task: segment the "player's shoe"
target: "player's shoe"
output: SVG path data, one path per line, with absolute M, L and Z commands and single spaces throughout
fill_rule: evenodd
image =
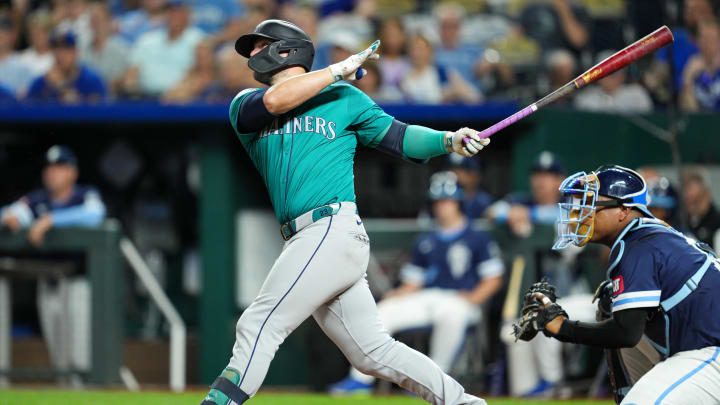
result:
M 549 382 L 541 378 L 536 387 L 527 393 L 523 395 L 523 397 L 530 398 L 552 398 L 555 393 L 555 384 Z
M 224 393 L 218 390 L 213 388 L 204 399 L 200 405 L 227 405 L 231 403 L 230 398 Z M 231 368 L 225 368 L 222 373 L 221 376 L 232 382 L 233 384 L 237 385 L 240 380 L 240 374 L 235 370 Z
M 366 384 L 349 376 L 344 379 L 332 385 L 328 388 L 328 392 L 330 395 L 345 396 L 367 396 L 371 394 L 373 389 L 373 384 Z

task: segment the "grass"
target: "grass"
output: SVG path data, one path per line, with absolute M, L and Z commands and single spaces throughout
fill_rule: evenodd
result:
M 198 405 L 202 400 L 204 393 L 199 391 L 176 394 L 165 392 L 147 392 L 133 393 L 117 391 L 65 391 L 41 389 L 37 390 L 0 390 L 0 405 Z M 272 405 L 281 404 L 304 405 L 355 405 L 378 404 L 401 405 L 421 405 L 426 403 L 420 400 L 402 396 L 386 397 L 336 398 L 324 395 L 308 394 L 260 394 L 248 402 L 249 405 Z M 515 405 L 526 404 L 559 405 L 580 405 L 584 404 L 603 405 L 613 405 L 611 401 L 574 400 L 540 401 L 533 401 L 522 399 L 498 399 L 488 399 L 489 405 Z

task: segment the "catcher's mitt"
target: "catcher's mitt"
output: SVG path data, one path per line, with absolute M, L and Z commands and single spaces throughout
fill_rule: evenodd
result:
M 558 316 L 561 315 L 568 317 L 567 313 L 555 302 L 557 298 L 555 291 L 555 287 L 549 284 L 545 279 L 540 282 L 532 285 L 524 297 L 524 304 L 521 313 L 521 320 L 517 323 L 513 324 L 513 333 L 517 341 L 518 339 L 526 341 L 532 340 L 540 331 L 544 330 L 547 324 Z

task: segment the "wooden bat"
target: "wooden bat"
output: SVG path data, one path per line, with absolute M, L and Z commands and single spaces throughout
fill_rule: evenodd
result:
M 487 138 L 504 128 L 533 113 L 539 109 L 585 86 L 611 74 L 645 56 L 671 43 L 674 39 L 671 31 L 667 26 L 663 26 L 650 34 L 612 55 L 591 68 L 570 82 L 559 88 L 548 95 L 479 133 L 480 138 Z M 463 139 L 466 143 L 471 140 L 467 137 Z

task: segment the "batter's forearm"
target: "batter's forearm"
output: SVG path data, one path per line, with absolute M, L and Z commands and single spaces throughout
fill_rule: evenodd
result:
M 403 151 L 406 156 L 416 159 L 427 159 L 436 156 L 448 153 L 451 151 L 452 144 L 446 142 L 447 135 L 450 133 L 443 131 L 438 131 L 425 127 L 417 125 L 409 125 L 406 130 L 403 142 Z
M 275 84 L 268 89 L 263 97 L 263 101 L 268 111 L 273 114 L 277 115 L 285 113 L 299 106 L 320 92 L 334 82 L 332 75 L 328 68 L 294 76 Z
M 492 277 L 484 280 L 475 287 L 470 293 L 470 300 L 474 303 L 479 305 L 485 302 L 491 297 L 499 290 L 502 285 L 502 277 L 498 276 L 496 277 Z

